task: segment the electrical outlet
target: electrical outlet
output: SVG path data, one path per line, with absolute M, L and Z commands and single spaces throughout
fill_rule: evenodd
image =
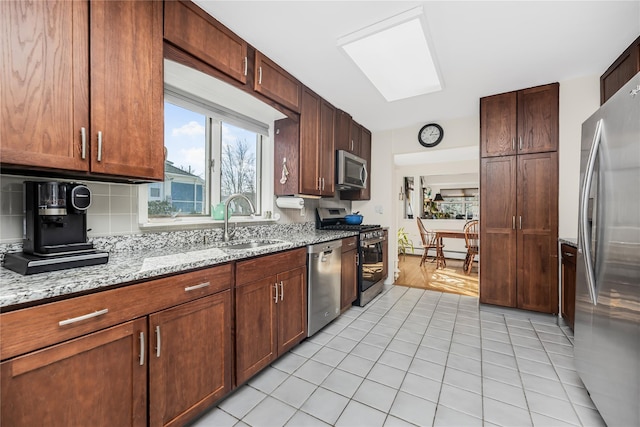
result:
M 301 210 L 300 208 L 300 215 L 301 217 L 305 217 L 306 215 L 306 209 L 304 206 Z
M 383 206 L 381 205 L 376 205 L 374 209 L 376 213 L 381 214 L 383 214 Z

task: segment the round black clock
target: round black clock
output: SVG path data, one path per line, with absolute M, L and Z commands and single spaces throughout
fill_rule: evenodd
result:
M 421 145 L 428 148 L 434 147 L 442 141 L 444 134 L 443 128 L 439 125 L 435 123 L 427 124 L 421 128 L 418 134 L 418 140 Z

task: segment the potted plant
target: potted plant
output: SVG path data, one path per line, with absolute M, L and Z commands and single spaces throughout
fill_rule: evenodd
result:
M 407 250 L 410 249 L 412 254 L 414 251 L 414 245 L 412 241 L 409 237 L 404 227 L 400 227 L 397 232 L 397 238 L 398 256 L 402 255 L 406 257 Z

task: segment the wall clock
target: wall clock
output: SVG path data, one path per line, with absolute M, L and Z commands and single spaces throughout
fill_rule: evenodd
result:
M 443 128 L 439 125 L 435 123 L 431 123 L 423 126 L 420 130 L 418 134 L 418 140 L 421 145 L 428 148 L 434 147 L 442 141 L 444 134 Z

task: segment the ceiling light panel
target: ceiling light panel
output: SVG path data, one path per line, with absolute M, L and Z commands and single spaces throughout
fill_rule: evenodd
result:
M 422 8 L 418 7 L 338 39 L 339 44 L 388 102 L 438 91 L 442 89 L 436 65 L 423 28 L 423 17 Z

